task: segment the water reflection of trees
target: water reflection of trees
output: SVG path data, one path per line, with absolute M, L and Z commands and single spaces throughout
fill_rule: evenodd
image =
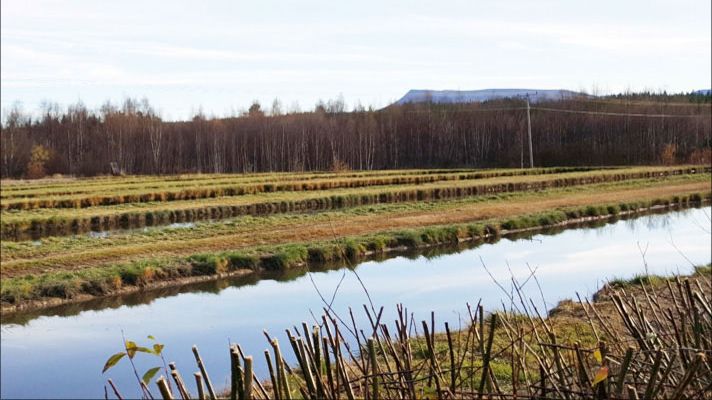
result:
M 625 226 L 630 232 L 634 232 L 640 228 L 640 221 L 636 221 L 642 218 L 645 227 L 649 230 L 667 229 L 676 221 L 681 219 L 688 218 L 693 211 L 694 210 L 703 208 L 703 206 L 697 205 L 691 205 L 688 207 L 684 207 L 676 206 L 670 209 L 664 209 L 654 210 L 647 212 L 641 217 L 629 217 L 625 218 Z M 670 212 L 672 209 L 674 212 Z

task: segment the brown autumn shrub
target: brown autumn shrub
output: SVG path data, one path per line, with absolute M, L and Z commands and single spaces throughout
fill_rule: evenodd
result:
M 661 163 L 665 165 L 671 165 L 675 164 L 676 160 L 677 147 L 675 144 L 669 143 L 664 146 L 662 150 L 660 155 Z
M 45 177 L 46 173 L 45 164 L 49 161 L 51 157 L 50 150 L 41 145 L 36 145 L 32 147 L 31 153 L 30 160 L 27 165 L 26 170 L 26 174 L 29 179 L 37 179 Z
M 351 169 L 347 163 L 340 159 L 336 158 L 334 158 L 331 165 L 330 170 L 332 172 L 341 173 L 350 171 Z
M 688 164 L 693 164 L 708 165 L 712 164 L 712 148 L 708 147 L 704 147 L 706 148 L 697 149 L 690 153 L 687 160 Z

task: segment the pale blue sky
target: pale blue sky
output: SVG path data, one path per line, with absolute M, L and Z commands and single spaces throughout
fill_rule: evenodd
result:
M 657 1 L 393 1 L 366 1 L 354 2 L 326 1 L 91 1 L 3 0 L 1 4 L 1 84 L 3 109 L 19 99 L 27 110 L 34 110 L 45 98 L 64 105 L 81 100 L 92 109 L 109 99 L 117 103 L 126 97 L 146 97 L 169 119 L 185 118 L 201 106 L 207 114 L 224 115 L 247 107 L 253 98 L 268 106 L 278 96 L 286 108 L 297 101 L 303 109 L 311 109 L 317 100 L 343 95 L 349 107 L 357 102 L 381 107 L 400 97 L 409 89 L 558 88 L 606 92 L 643 89 L 685 91 L 710 87 L 711 51 L 710 0 Z

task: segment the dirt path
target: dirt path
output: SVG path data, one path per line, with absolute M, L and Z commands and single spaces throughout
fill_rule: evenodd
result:
M 608 190 L 600 193 L 556 193 L 541 199 L 518 199 L 490 202 L 465 203 L 456 207 L 430 211 L 416 210 L 385 215 L 368 215 L 343 217 L 338 220 L 317 222 L 301 219 L 294 221 L 286 220 L 278 226 L 236 226 L 234 233 L 197 239 L 110 246 L 104 248 L 79 251 L 58 252 L 44 257 L 4 261 L 0 273 L 2 278 L 63 270 L 71 270 L 125 262 L 142 259 L 173 256 L 184 256 L 197 253 L 233 250 L 262 245 L 328 240 L 337 237 L 361 235 L 388 230 L 461 223 L 534 213 L 564 207 L 578 206 L 641 200 L 706 191 L 712 188 L 708 181 L 694 183 L 670 184 L 653 187 Z

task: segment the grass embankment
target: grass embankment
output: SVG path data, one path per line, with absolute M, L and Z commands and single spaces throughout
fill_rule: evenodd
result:
M 154 226 L 178 222 L 222 219 L 244 215 L 267 215 L 276 213 L 318 211 L 355 207 L 362 205 L 452 199 L 498 193 L 536 190 L 650 178 L 661 178 L 685 174 L 705 175 L 703 167 L 693 167 L 644 167 L 552 174 L 546 177 L 538 175 L 524 176 L 508 176 L 417 184 L 391 185 L 317 190 L 304 192 L 270 192 L 223 197 L 165 202 L 134 203 L 109 206 L 100 206 L 81 209 L 62 209 L 44 208 L 28 210 L 2 210 L 1 234 L 4 240 L 66 235 L 73 233 Z
M 675 277 L 664 276 L 652 274 L 639 274 L 631 278 L 624 279 L 622 278 L 613 278 L 608 282 L 608 286 L 613 289 L 627 289 L 634 288 L 641 285 L 648 285 L 659 286 L 664 284 L 669 281 L 673 281 Z M 712 275 L 712 264 L 700 266 L 695 267 L 694 275 L 704 276 L 708 276 Z
M 650 208 L 655 206 L 697 204 L 710 199 L 710 192 L 703 194 L 697 193 L 614 203 L 608 202 L 546 211 L 545 207 L 540 212 L 488 219 L 472 223 L 429 226 L 413 229 L 388 231 L 360 236 L 346 237 L 336 241 L 325 240 L 312 242 L 247 248 L 243 250 L 196 254 L 185 257 L 160 257 L 123 264 L 106 265 L 70 271 L 62 271 L 3 278 L 0 293 L 3 307 L 9 310 L 29 304 L 34 300 L 52 298 L 65 300 L 85 296 L 100 296 L 149 286 L 163 282 L 194 277 L 217 276 L 233 273 L 250 273 L 262 270 L 277 270 L 307 263 L 320 263 L 347 259 L 355 261 L 369 254 L 383 252 L 398 248 L 410 248 L 477 239 L 517 230 L 551 226 L 588 217 L 612 216 Z M 660 193 L 660 189 L 656 188 L 655 193 Z

